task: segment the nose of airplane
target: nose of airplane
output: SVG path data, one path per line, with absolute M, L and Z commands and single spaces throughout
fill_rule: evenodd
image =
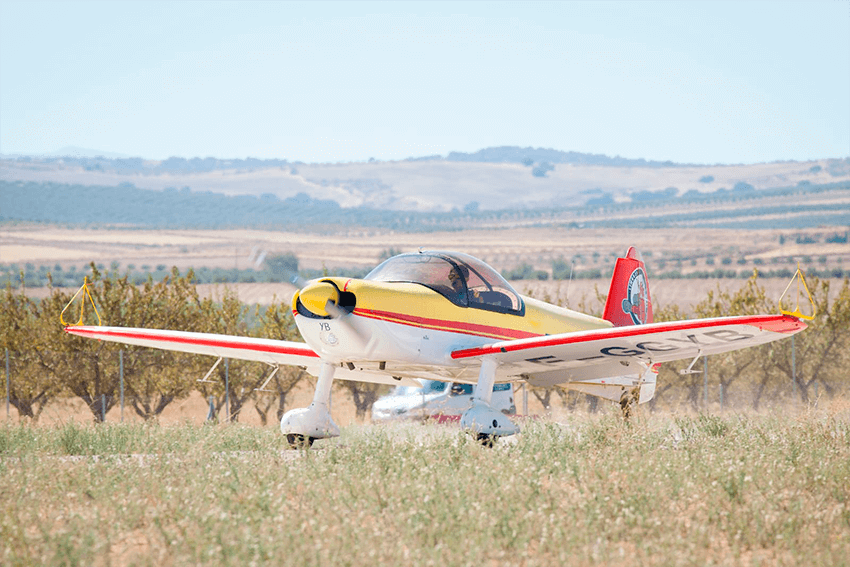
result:
M 339 292 L 335 285 L 328 282 L 317 282 L 308 285 L 298 292 L 293 299 L 294 306 L 300 300 L 302 306 L 315 315 L 322 317 L 327 317 L 332 315 L 328 310 L 328 303 L 338 306 L 339 300 Z

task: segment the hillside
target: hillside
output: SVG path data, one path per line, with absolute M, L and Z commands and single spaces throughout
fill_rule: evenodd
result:
M 0 181 L 64 184 L 74 186 L 126 187 L 162 191 L 169 188 L 197 193 L 211 192 L 229 196 L 268 196 L 282 201 L 303 193 L 315 201 L 331 200 L 345 208 L 362 207 L 374 209 L 423 212 L 527 209 L 629 202 L 643 194 L 667 191 L 677 195 L 713 192 L 748 186 L 758 190 L 809 184 L 818 185 L 850 180 L 850 159 L 827 159 L 809 162 L 783 162 L 743 165 L 684 165 L 541 149 L 508 147 L 490 148 L 470 154 L 457 153 L 391 162 L 316 164 L 291 163 L 284 160 L 236 160 L 171 158 L 163 161 L 74 157 L 56 157 L 0 159 Z
M 333 199 L 316 199 L 305 193 L 282 199 L 273 194 L 230 196 L 218 193 L 192 191 L 188 188 L 154 191 L 126 185 L 109 187 L 0 180 L 0 221 L 14 222 L 57 223 L 69 226 L 117 226 L 141 228 L 257 228 L 320 232 L 337 232 L 343 227 L 372 228 L 416 233 L 470 229 L 504 229 L 513 227 L 634 228 L 795 228 L 850 225 L 850 181 L 819 185 L 803 183 L 796 186 L 757 190 L 744 182 L 730 190 L 722 188 L 710 193 L 691 191 L 679 196 L 674 190 L 633 192 L 629 201 L 616 203 L 609 194 L 599 195 L 583 204 L 566 199 L 563 203 L 546 207 L 489 209 L 468 206 L 462 211 L 403 211 L 373 207 L 342 207 Z

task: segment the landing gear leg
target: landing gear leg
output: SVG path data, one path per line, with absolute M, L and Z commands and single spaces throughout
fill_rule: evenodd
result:
M 290 446 L 294 448 L 309 448 L 316 439 L 338 437 L 340 434 L 339 429 L 332 419 L 329 410 L 331 387 L 336 366 L 330 363 L 323 363 L 319 375 L 316 386 L 313 401 L 308 408 L 294 409 L 284 414 L 281 420 L 281 431 L 285 436 Z
M 490 404 L 498 365 L 494 359 L 483 358 L 475 393 L 473 397 L 472 406 L 462 414 L 460 422 L 461 428 L 471 433 L 483 446 L 492 447 L 496 439 L 502 436 L 509 436 L 518 432 L 519 428 L 502 413 L 492 408 Z
M 620 405 L 623 418 L 625 422 L 629 422 L 637 407 L 640 391 L 638 387 L 631 390 L 624 391 L 620 399 Z

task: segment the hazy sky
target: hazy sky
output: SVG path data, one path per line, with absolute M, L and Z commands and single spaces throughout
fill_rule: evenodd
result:
M 279 158 L 309 162 L 387 160 L 504 145 L 531 146 L 679 162 L 732 163 L 850 156 L 850 1 L 670 2 L 361 2 L 49 2 L 0 0 L 0 153 L 45 153 L 70 145 L 156 159 L 168 157 Z

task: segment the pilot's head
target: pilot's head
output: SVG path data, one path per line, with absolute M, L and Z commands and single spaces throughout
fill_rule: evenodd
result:
M 468 275 L 468 269 L 464 266 L 458 266 L 451 269 L 448 275 L 451 287 L 457 292 L 463 292 L 464 286 L 464 281 Z

